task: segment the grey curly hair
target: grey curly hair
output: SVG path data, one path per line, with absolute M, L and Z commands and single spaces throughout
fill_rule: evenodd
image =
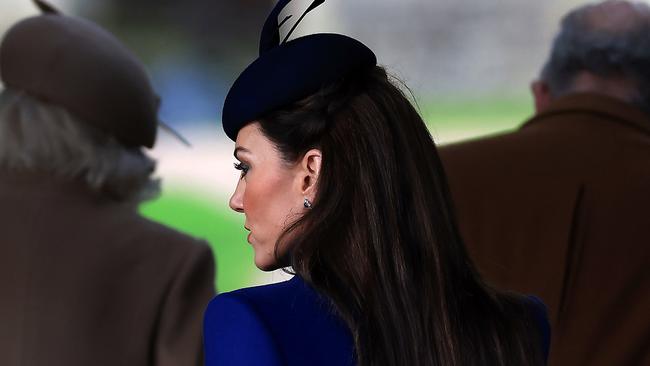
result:
M 159 193 L 160 181 L 152 177 L 155 170 L 155 161 L 149 157 L 139 148 L 126 148 L 110 136 L 81 121 L 65 109 L 38 99 L 21 92 L 7 88 L 0 93 L 0 170 L 10 172 L 43 173 L 64 179 L 83 181 L 92 190 L 118 201 L 139 202 L 156 197 Z
M 601 77 L 622 77 L 633 82 L 637 87 L 637 94 L 634 99 L 629 101 L 650 112 L 650 43 L 650 16 L 641 16 L 617 27 L 603 27 L 594 22 L 590 12 L 597 5 L 589 4 L 580 7 L 570 12 L 562 19 L 560 31 L 554 40 L 550 56 L 543 68 L 541 74 L 541 79 L 547 83 L 553 96 L 560 96 L 571 91 L 573 81 L 579 72 L 586 71 Z M 650 13 L 647 4 L 637 3 L 630 3 L 637 8 L 642 8 Z

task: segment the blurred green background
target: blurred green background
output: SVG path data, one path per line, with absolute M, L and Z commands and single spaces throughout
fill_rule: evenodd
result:
M 220 292 L 233 290 L 255 283 L 255 270 L 252 264 L 252 249 L 246 241 L 246 233 L 242 226 L 242 220 L 233 212 L 224 207 L 219 207 L 207 201 L 195 193 L 179 191 L 168 191 L 156 200 L 141 205 L 141 213 L 147 217 L 203 239 L 210 243 L 216 258 L 217 267 L 216 286 Z
M 161 197 L 141 206 L 144 215 L 208 241 L 214 250 L 218 266 L 216 282 L 219 292 L 285 279 L 281 272 L 263 273 L 254 267 L 252 251 L 243 228 L 243 217 L 228 208 L 228 198 L 236 183 L 237 173 L 232 167 L 233 143 L 224 136 L 220 127 L 221 106 L 229 87 L 237 76 L 257 55 L 259 33 L 266 16 L 277 0 L 241 0 L 235 1 L 187 0 L 182 2 L 174 0 L 48 0 L 67 14 L 91 19 L 115 34 L 143 60 L 149 70 L 157 92 L 162 97 L 161 118 L 192 141 L 193 148 L 186 149 L 164 132 L 160 133 L 155 149 L 149 152 L 158 162 L 157 173 L 164 183 Z M 584 0 L 500 0 L 492 3 L 479 0 L 328 0 L 316 11 L 311 12 L 296 30 L 296 36 L 317 32 L 336 32 L 350 35 L 366 43 L 376 54 L 380 63 L 413 91 L 420 111 L 436 141 L 441 144 L 517 128 L 532 113 L 532 102 L 528 94 L 528 85 L 537 75 L 544 61 L 561 15 Z M 2 0 L 3 10 L 0 14 L 0 34 L 20 19 L 38 13 L 31 0 Z

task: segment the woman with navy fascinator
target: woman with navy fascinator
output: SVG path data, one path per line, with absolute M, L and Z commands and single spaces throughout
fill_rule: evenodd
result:
M 484 283 L 470 260 L 459 235 L 443 169 L 426 125 L 400 88 L 377 63 L 374 53 L 359 41 L 343 35 L 324 33 L 289 39 L 290 34 L 322 1 L 315 1 L 303 13 L 279 16 L 290 0 L 280 0 L 268 18 L 262 32 L 259 57 L 243 71 L 230 90 L 223 108 L 223 130 L 235 143 L 236 167 L 242 174 L 230 202 L 231 209 L 244 214 L 249 243 L 254 247 L 256 266 L 263 270 L 286 268 L 296 274 L 287 282 L 239 290 L 216 296 L 206 311 L 204 329 L 206 365 L 544 365 L 548 351 L 549 329 L 544 305 L 535 298 L 499 291 Z M 281 37 L 279 28 L 293 22 L 288 35 Z

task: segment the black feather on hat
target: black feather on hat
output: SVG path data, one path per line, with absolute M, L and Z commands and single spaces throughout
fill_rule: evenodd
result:
M 301 37 L 288 41 L 287 40 L 306 14 L 322 4 L 325 0 L 315 0 L 299 18 L 281 42 L 279 28 L 287 19 L 278 20 L 282 10 L 292 0 L 280 0 L 271 12 L 264 25 L 260 39 L 259 57 L 244 70 L 233 84 L 224 102 L 222 117 L 223 128 L 228 137 L 234 141 L 239 130 L 246 124 L 262 117 L 267 113 L 291 104 L 316 92 L 322 87 L 358 70 L 370 68 L 376 66 L 376 58 L 373 52 L 361 42 L 344 35 L 329 33 L 319 33 Z

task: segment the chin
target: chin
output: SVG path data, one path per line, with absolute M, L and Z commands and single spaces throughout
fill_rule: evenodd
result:
M 280 260 L 273 255 L 269 254 L 260 254 L 259 256 L 256 251 L 254 262 L 257 268 L 263 271 L 268 272 L 287 267 L 291 265 L 290 260 L 286 256 L 282 256 Z
M 280 266 L 277 261 L 274 254 L 267 253 L 262 250 L 255 250 L 254 261 L 256 267 L 261 270 L 267 272 L 275 270 L 281 267 Z M 253 249 L 258 249 L 257 247 Z
M 273 271 L 278 269 L 282 267 L 278 264 L 274 262 L 272 263 L 267 262 L 269 261 L 257 261 L 256 259 L 255 263 L 256 267 L 261 270 L 267 272 Z

